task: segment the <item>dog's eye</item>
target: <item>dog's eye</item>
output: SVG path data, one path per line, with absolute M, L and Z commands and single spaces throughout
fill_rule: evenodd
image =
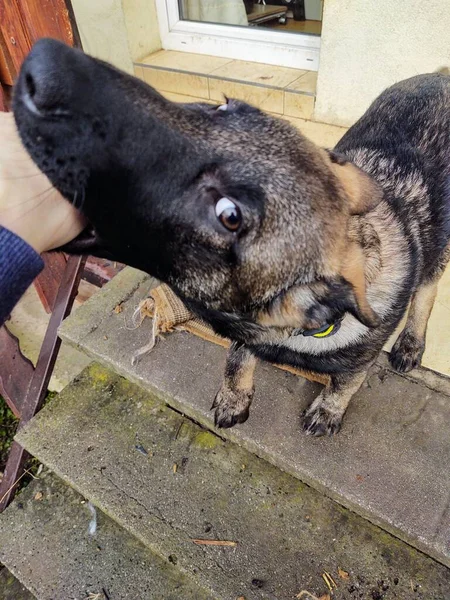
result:
M 239 207 L 226 197 L 219 199 L 215 206 L 215 213 L 217 217 L 224 227 L 230 231 L 237 231 L 241 225 L 242 217 Z

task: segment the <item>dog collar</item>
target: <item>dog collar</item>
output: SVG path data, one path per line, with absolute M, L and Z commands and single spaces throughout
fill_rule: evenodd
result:
M 302 335 L 308 337 L 323 338 L 328 337 L 335 334 L 339 329 L 341 325 L 341 320 L 331 324 L 327 323 L 320 328 L 312 330 L 296 329 L 293 331 L 291 335 L 294 336 Z

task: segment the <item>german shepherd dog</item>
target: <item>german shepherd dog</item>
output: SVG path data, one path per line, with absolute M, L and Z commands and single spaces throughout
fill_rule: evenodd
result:
M 13 109 L 21 138 L 33 159 L 66 198 L 77 205 L 90 221 L 90 227 L 64 250 L 112 258 L 144 270 L 169 285 L 194 313 L 210 324 L 217 333 L 232 340 L 222 386 L 214 401 L 216 425 L 225 428 L 246 421 L 254 392 L 253 377 L 256 358 L 330 375 L 330 382 L 303 415 L 303 430 L 315 436 L 337 433 L 350 400 L 364 381 L 367 371 L 407 311 L 407 322 L 389 356 L 394 369 L 404 373 L 420 364 L 425 344 L 426 329 L 438 282 L 449 257 L 450 223 L 450 77 L 439 73 L 416 76 L 386 89 L 331 152 L 318 148 L 291 125 L 238 100 L 228 99 L 221 105 L 171 103 L 143 82 L 53 40 L 40 40 L 25 61 L 15 88 Z

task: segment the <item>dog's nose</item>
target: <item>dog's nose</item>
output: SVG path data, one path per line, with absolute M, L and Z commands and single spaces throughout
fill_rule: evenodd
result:
M 53 39 L 41 39 L 35 44 L 23 65 L 18 84 L 18 92 L 30 110 L 38 114 L 45 112 L 68 110 L 70 103 L 73 76 L 68 64 L 71 60 L 71 55 L 74 51 L 69 47 Z

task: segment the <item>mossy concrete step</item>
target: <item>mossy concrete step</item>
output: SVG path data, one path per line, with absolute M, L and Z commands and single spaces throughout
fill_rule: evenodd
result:
M 154 552 L 191 577 L 196 584 L 221 600 L 289 600 L 306 588 L 320 597 L 327 589 L 321 575 L 329 571 L 338 586 L 334 596 L 335 600 L 386 598 L 411 600 L 411 584 L 415 590 L 413 598 L 443 600 L 450 584 L 449 570 L 287 474 L 235 444 L 225 441 L 171 409 L 152 394 L 94 363 L 73 383 L 39 413 L 17 436 L 20 442 L 50 468 Z M 194 539 L 235 542 L 227 546 L 196 545 Z M 348 579 L 339 577 L 339 568 L 349 573 Z
M 0 567 L 0 600 L 34 600 L 35 596 L 24 587 L 12 574 L 6 567 Z
M 366 383 L 350 404 L 342 431 L 335 437 L 315 439 L 304 435 L 300 428 L 300 413 L 318 392 L 319 386 L 261 363 L 257 369 L 255 381 L 256 391 L 249 420 L 244 424 L 228 430 L 220 430 L 220 434 L 262 457 L 449 566 L 450 562 L 450 388 L 449 381 L 428 371 L 417 370 L 413 378 L 400 377 L 381 364 L 374 366 Z M 131 366 L 131 355 L 147 343 L 151 332 L 151 319 L 146 319 L 139 329 L 131 330 L 131 314 L 154 282 L 140 272 L 127 268 L 62 324 L 60 332 L 64 339 L 122 375 L 156 394 L 167 403 L 213 430 L 212 400 L 221 382 L 225 358 L 225 350 L 182 331 L 169 334 L 136 366 Z M 123 312 L 113 310 L 120 303 Z
M 139 541 L 100 511 L 96 511 L 96 530 L 88 532 L 93 516 L 84 498 L 52 474 L 47 473 L 31 483 L 0 517 L 0 559 L 21 582 L 40 600 L 84 600 L 88 598 L 99 600 L 214 600 L 214 596 L 207 594 L 169 563 L 156 556 Z M 5 581 L 5 589 L 0 589 L 0 598 L 15 600 L 33 597 L 11 592 Z

